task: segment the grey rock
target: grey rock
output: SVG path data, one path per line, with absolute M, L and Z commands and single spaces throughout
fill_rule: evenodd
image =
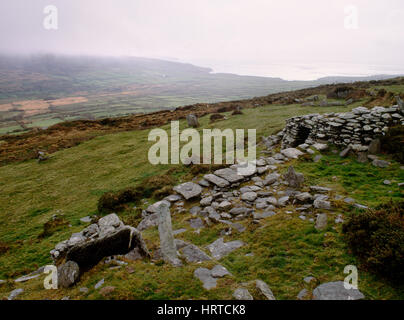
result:
M 389 180 L 384 180 L 383 183 L 385 185 L 391 185 L 391 181 Z
M 381 140 L 378 138 L 372 140 L 369 146 L 368 152 L 373 155 L 378 154 L 381 152 Z
M 160 204 L 164 202 L 169 208 L 171 205 L 171 203 L 170 202 L 166 200 L 161 200 L 163 201 L 159 201 L 149 206 L 146 210 L 147 212 L 152 214 L 157 212 L 158 210 L 158 206 L 159 208 Z
M 231 183 L 236 183 L 241 181 L 244 180 L 244 176 L 236 174 L 238 172 L 229 168 L 223 168 L 225 169 L 220 169 L 215 171 L 214 174 L 226 180 Z
M 217 278 L 221 278 L 227 275 L 231 275 L 229 271 L 224 267 L 220 265 L 216 265 L 211 271 L 211 273 L 212 277 Z
M 274 206 L 277 206 L 278 204 L 278 200 L 274 197 L 269 197 L 264 199 L 268 202 L 266 203 L 268 203 Z
M 250 202 L 254 201 L 257 197 L 257 193 L 253 192 L 246 192 L 241 195 L 241 199 L 245 201 L 250 201 Z
M 193 114 L 188 114 L 186 117 L 187 122 L 189 127 L 195 128 L 199 127 L 199 124 L 197 116 Z
M 211 260 L 211 258 L 204 252 L 199 248 L 193 244 L 185 243 L 185 246 L 179 250 L 181 254 L 185 259 L 188 263 L 198 263 Z M 177 245 L 177 240 L 175 242 Z M 178 249 L 178 244 L 177 247 Z
M 363 210 L 367 210 L 368 208 L 367 206 L 356 203 L 353 205 L 353 206 L 358 209 Z
M 231 183 L 226 180 L 213 174 L 208 174 L 204 176 L 204 179 L 217 186 L 221 188 L 224 188 L 229 186 L 230 184 Z
M 351 147 L 348 147 L 346 148 L 340 152 L 339 156 L 343 158 L 347 157 L 350 151 L 351 151 Z
M 317 186 L 310 186 L 310 190 L 314 192 L 323 193 L 327 193 L 331 191 L 331 189 L 329 188 Z
M 254 219 L 258 220 L 267 218 L 268 217 L 274 216 L 276 213 L 273 211 L 266 211 L 262 213 L 256 213 L 256 211 L 253 215 Z
M 200 202 L 200 205 L 203 206 L 207 206 L 211 205 L 212 201 L 213 201 L 213 197 L 211 196 L 207 196 L 209 197 L 202 198 Z
M 202 187 L 199 185 L 192 182 L 188 182 L 181 184 L 173 188 L 173 190 L 180 194 L 187 200 L 194 198 L 199 197 L 202 191 Z
M 339 281 L 335 282 L 331 282 L 322 284 L 313 290 L 313 299 L 316 300 L 358 300 L 366 298 L 359 290 L 355 289 L 345 289 L 343 281 Z
M 173 195 L 170 195 L 164 198 L 164 200 L 171 202 L 175 202 L 181 200 L 181 197 L 180 196 L 176 194 L 171 194 Z
M 311 202 L 313 198 L 311 194 L 307 192 L 302 192 L 304 193 L 300 193 L 295 196 L 295 198 L 298 202 L 302 203 L 306 203 Z
M 187 231 L 187 229 L 181 228 L 182 229 L 175 230 L 173 231 L 173 235 L 175 236 L 183 233 Z
M 388 162 L 383 160 L 375 159 L 374 161 L 373 159 L 372 165 L 376 167 L 383 168 L 385 168 L 389 166 L 391 164 Z
M 61 265 L 57 268 L 58 276 L 58 286 L 64 288 L 68 288 L 73 285 L 77 282 L 80 276 L 80 270 L 79 266 L 76 262 L 72 261 L 67 261 L 67 262 Z
M 199 181 L 198 180 L 198 184 L 202 186 L 203 187 L 208 187 L 210 186 L 209 182 L 203 179 Z
M 193 207 L 188 211 L 193 215 L 198 215 L 201 211 L 202 210 L 199 206 L 195 206 Z
M 26 275 L 18 278 L 14 280 L 14 282 L 19 283 L 25 282 L 39 277 L 41 275 L 39 274 L 36 274 L 32 275 Z
M 82 218 L 79 220 L 83 223 L 91 223 L 92 219 L 90 216 L 87 216 Z
M 97 281 L 96 285 L 93 287 L 97 290 L 103 286 L 105 282 L 105 279 L 104 278 L 102 279 L 98 282 Z
M 217 284 L 217 282 L 216 278 L 212 277 L 211 272 L 209 269 L 203 268 L 199 268 L 194 271 L 194 276 L 200 280 L 203 284 L 203 287 L 207 290 L 209 290 L 215 288 Z
M 357 162 L 362 163 L 367 163 L 368 161 L 367 153 L 365 152 L 359 152 L 357 158 Z
M 306 283 L 310 284 L 311 282 L 316 280 L 315 277 L 311 276 L 308 276 L 306 277 L 302 280 Z
M 343 200 L 343 201 L 348 204 L 351 204 L 355 202 L 355 199 L 353 199 L 348 197 Z
M 202 220 L 203 219 L 197 218 L 193 219 L 191 219 L 189 220 L 190 226 L 194 229 L 199 229 L 204 228 L 204 224 Z
M 230 210 L 229 213 L 234 216 L 243 215 L 247 215 L 252 213 L 253 211 L 252 209 L 244 207 L 238 207 Z
M 280 197 L 282 198 L 278 199 L 277 203 L 279 207 L 280 206 L 283 207 L 287 205 L 290 199 L 290 197 L 288 196 L 283 196 L 285 197 Z
M 267 299 L 268 300 L 276 300 L 271 290 L 267 284 L 261 280 L 256 280 L 256 287 Z
M 266 186 L 271 185 L 278 181 L 280 177 L 280 175 L 276 173 L 270 173 L 272 174 L 268 174 L 265 178 L 263 182 L 264 185 Z
M 225 243 L 223 238 L 219 238 L 218 240 L 207 246 L 208 249 L 211 253 L 213 258 L 219 260 L 233 251 L 243 246 L 244 244 L 243 242 L 238 240 Z
M 107 227 L 111 227 L 109 226 L 116 228 L 123 226 L 123 224 L 120 220 L 118 216 L 116 214 L 112 213 L 100 219 L 99 218 L 98 224 L 100 228 L 101 229 Z
M 331 209 L 331 203 L 328 201 L 323 200 L 319 199 L 315 199 L 317 200 L 314 200 L 313 204 L 316 209 L 324 209 L 328 210 Z
M 293 166 L 290 166 L 288 169 L 287 173 L 284 176 L 284 178 L 288 184 L 290 188 L 300 189 L 302 186 L 304 181 L 304 177 L 303 174 L 299 173 L 298 173 L 294 170 Z
M 85 294 L 89 292 L 89 289 L 86 287 L 81 287 L 79 290 L 80 292 Z
M 8 299 L 9 300 L 14 300 L 16 297 L 24 292 L 24 289 L 20 288 L 14 290 L 9 294 Z
M 309 291 L 307 289 L 303 289 L 298 293 L 297 298 L 299 300 L 303 300 L 309 296 Z
M 164 260 L 170 263 L 175 266 L 181 266 L 182 264 L 178 257 L 176 247 L 174 241 L 174 237 L 172 231 L 171 216 L 168 207 L 164 202 L 158 207 L 159 221 L 158 228 L 159 232 L 161 252 Z
M 218 209 L 219 210 L 223 211 L 228 210 L 232 207 L 232 203 L 228 201 L 223 201 L 219 204 Z
M 146 217 L 141 221 L 137 227 L 138 230 L 141 231 L 147 230 L 147 229 L 158 226 L 158 222 L 159 216 L 156 212 L 155 214 L 152 214 Z
M 305 154 L 299 150 L 295 148 L 287 148 L 282 150 L 281 153 L 288 158 L 296 159 L 302 155 Z
M 317 216 L 315 228 L 318 230 L 324 230 L 327 226 L 327 218 L 328 220 L 327 214 L 323 213 Z
M 327 146 L 329 145 L 320 143 L 316 143 L 312 145 L 315 149 L 319 151 L 323 151 L 327 149 L 329 147 Z
M 236 300 L 253 300 L 253 298 L 247 289 L 243 288 L 239 288 L 234 291 L 233 296 Z

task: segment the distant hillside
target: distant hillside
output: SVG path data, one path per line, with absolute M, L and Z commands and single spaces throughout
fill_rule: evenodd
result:
M 281 92 L 307 88 L 329 83 L 358 81 L 359 80 L 383 79 L 389 76 L 380 76 L 361 78 L 331 77 L 312 81 L 288 81 L 277 78 L 258 77 L 219 73 L 215 74 L 209 69 L 188 64 L 147 58 L 114 58 L 39 55 L 27 57 L 0 56 L 0 134 L 23 131 L 35 127 L 46 128 L 57 123 L 68 120 L 89 119 L 124 116 L 139 113 L 148 113 L 198 103 L 210 103 L 251 98 Z

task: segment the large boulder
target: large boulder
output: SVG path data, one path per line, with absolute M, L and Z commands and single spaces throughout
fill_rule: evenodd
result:
M 67 261 L 67 262 L 61 265 L 57 268 L 58 278 L 58 287 L 67 288 L 75 284 L 78 280 L 80 276 L 80 270 L 79 266 L 76 262 L 72 261 Z
M 67 261 L 72 261 L 76 262 L 81 270 L 88 269 L 97 264 L 102 258 L 114 255 L 125 254 L 138 247 L 140 253 L 145 257 L 150 255 L 139 231 L 135 228 L 130 226 L 124 225 L 116 214 L 111 214 L 100 219 L 97 224 L 92 224 L 80 232 L 73 234 L 69 240 L 66 240 L 56 245 L 54 250 L 50 252 L 53 260 L 58 266 Z
M 322 284 L 313 290 L 313 299 L 316 300 L 354 300 L 365 299 L 364 295 L 357 289 L 345 289 L 343 281 L 339 281 L 335 282 L 331 282 Z

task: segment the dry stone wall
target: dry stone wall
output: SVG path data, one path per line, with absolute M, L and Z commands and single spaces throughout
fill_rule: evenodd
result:
M 292 147 L 296 147 L 304 143 L 312 144 L 316 141 L 326 141 L 339 146 L 357 146 L 358 148 L 367 149 L 367 147 L 373 139 L 384 134 L 387 130 L 389 126 L 401 124 L 404 125 L 403 109 L 396 105 L 388 108 L 382 107 L 375 107 L 371 109 L 360 107 L 354 109 L 350 112 L 342 113 L 312 114 L 290 118 L 286 122 L 286 126 L 282 133 L 282 149 Z

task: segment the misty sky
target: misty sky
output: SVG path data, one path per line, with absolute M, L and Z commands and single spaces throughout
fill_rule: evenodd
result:
M 348 65 L 352 74 L 375 73 L 379 70 L 394 73 L 404 73 L 404 0 L 354 0 L 345 2 L 341 0 L 285 0 L 279 1 L 263 0 L 47 0 L 0 0 L 0 53 L 29 53 L 48 52 L 68 54 L 112 55 L 117 56 L 125 55 L 174 59 L 212 67 L 218 71 L 265 75 L 268 71 L 272 75 L 286 73 L 282 68 L 295 67 L 294 73 L 305 72 L 305 68 L 322 68 L 324 73 L 331 73 Z M 43 26 L 44 15 L 43 10 L 46 5 L 55 5 L 58 9 L 58 30 L 46 30 Z M 346 16 L 344 9 L 346 5 L 355 5 L 358 10 L 358 29 L 345 29 L 344 24 Z M 289 77 L 299 78 L 298 74 Z

